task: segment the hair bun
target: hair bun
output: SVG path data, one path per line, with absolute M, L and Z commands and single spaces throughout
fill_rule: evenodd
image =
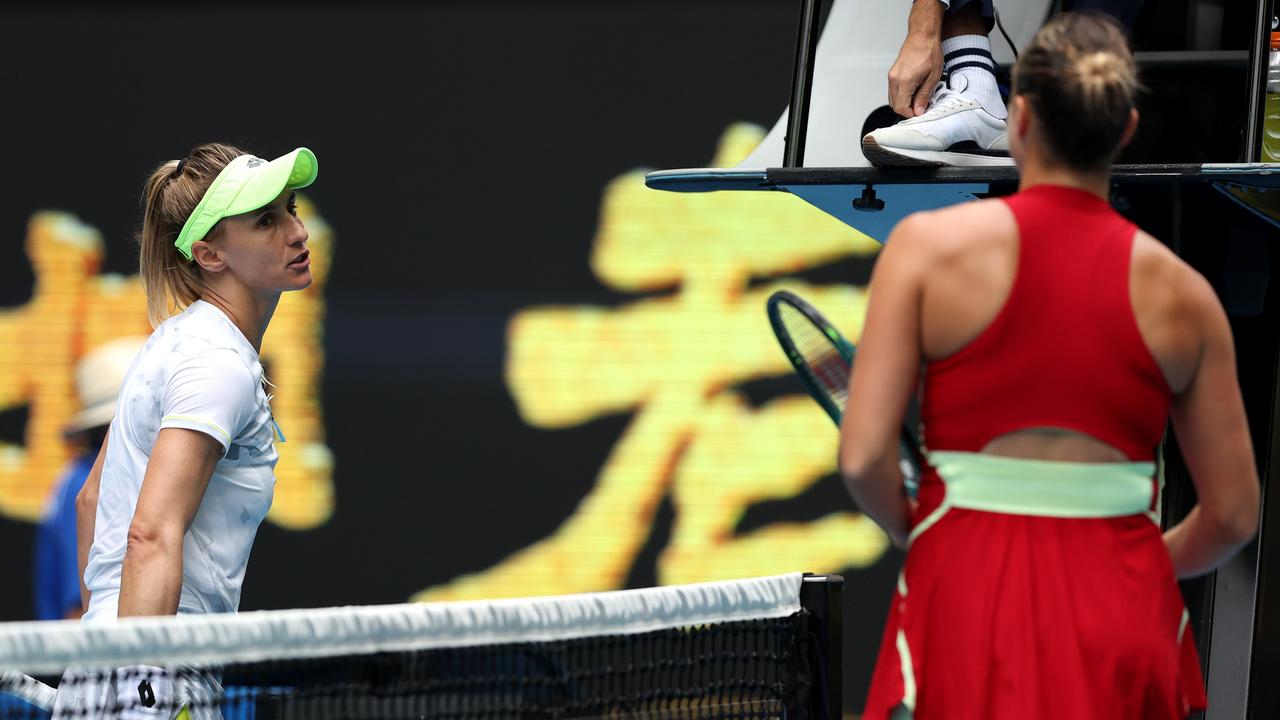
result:
M 1087 86 L 1098 84 L 1107 85 L 1119 85 L 1124 83 L 1124 63 L 1113 53 L 1103 50 L 1097 50 L 1080 57 L 1075 64 L 1081 83 Z
M 1054 158 L 1076 169 L 1094 169 L 1110 164 L 1117 153 L 1129 123 L 1139 87 L 1136 69 L 1124 30 L 1110 17 L 1085 13 L 1067 13 L 1058 15 L 1039 30 L 1030 45 L 1024 49 L 1014 71 L 1014 94 L 1025 95 L 1044 128 L 1043 140 Z
M 1127 62 L 1109 50 L 1101 49 L 1084 53 L 1072 61 L 1075 83 L 1078 87 L 1083 107 L 1087 112 L 1102 112 L 1111 98 L 1124 98 L 1128 103 L 1132 103 L 1133 88 L 1136 83 L 1131 62 Z

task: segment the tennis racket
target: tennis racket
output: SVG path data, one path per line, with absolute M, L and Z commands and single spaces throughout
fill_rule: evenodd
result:
M 780 290 L 771 295 L 767 302 L 767 313 L 776 338 L 811 396 L 839 427 L 848 401 L 848 386 L 856 347 L 807 301 L 788 291 Z M 919 416 L 913 400 L 900 434 L 900 466 L 908 492 L 913 498 L 920 483 L 919 448 L 911 418 Z
M 52 711 L 56 694 L 55 689 L 29 676 L 15 670 L 5 670 L 0 675 L 0 692 L 12 695 L 44 711 Z

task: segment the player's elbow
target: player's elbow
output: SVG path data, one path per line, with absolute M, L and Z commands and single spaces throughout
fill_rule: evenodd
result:
M 1248 484 L 1244 490 L 1233 495 L 1228 502 L 1202 502 L 1202 512 L 1206 514 L 1217 529 L 1231 544 L 1241 545 L 1253 538 L 1259 528 L 1259 512 L 1260 498 L 1256 482 Z
M 879 453 L 874 452 L 865 442 L 842 442 L 838 459 L 839 472 L 846 486 L 852 490 L 865 485 L 872 479 L 879 464 Z
M 169 524 L 152 522 L 135 517 L 128 530 L 126 554 L 137 560 L 174 553 L 181 553 L 182 534 L 175 531 Z
M 1249 495 L 1239 506 L 1233 514 L 1230 520 L 1230 528 L 1236 541 L 1242 544 L 1252 539 L 1258 531 L 1259 523 L 1260 500 L 1258 491 L 1255 485 Z
M 1252 512 L 1243 509 L 1233 513 L 1230 517 L 1217 519 L 1217 523 L 1222 529 L 1233 545 L 1243 545 L 1252 539 L 1258 530 L 1258 520 L 1256 506 Z
M 1241 543 L 1247 542 L 1255 536 L 1259 528 L 1259 520 L 1257 512 L 1253 512 L 1241 518 L 1236 527 L 1238 535 L 1237 536 Z
M 98 497 L 97 488 L 89 483 L 85 483 L 77 494 L 75 501 L 75 509 L 78 518 L 89 517 L 96 512 Z

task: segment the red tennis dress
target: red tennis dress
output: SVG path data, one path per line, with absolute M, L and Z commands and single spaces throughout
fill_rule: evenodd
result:
M 864 714 L 866 720 L 911 717 L 921 720 L 1094 720 L 1109 718 L 1156 720 L 1183 718 L 1206 703 L 1199 661 L 1171 563 L 1159 529 L 1147 512 L 1155 500 L 1154 455 L 1167 420 L 1171 393 L 1136 324 L 1129 296 L 1129 269 L 1135 228 L 1100 198 L 1076 189 L 1041 185 L 1004 199 L 1017 220 L 1020 248 L 1017 273 L 1008 300 L 992 324 L 960 352 L 926 367 L 921 411 L 927 455 L 907 557 L 893 601 Z M 1127 501 L 1106 500 L 1111 476 L 1075 464 L 1012 460 L 976 454 L 991 440 L 1010 431 L 1038 427 L 1064 428 L 1088 434 L 1124 452 L 1133 463 L 1121 464 L 1129 482 Z M 993 470 L 951 474 L 947 467 L 974 463 Z M 1070 477 L 1102 482 L 1057 484 L 1053 477 Z

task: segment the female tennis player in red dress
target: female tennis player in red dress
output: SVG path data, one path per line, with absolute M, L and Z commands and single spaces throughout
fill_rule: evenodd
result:
M 1108 204 L 1109 165 L 1136 128 L 1136 71 L 1122 31 L 1100 17 L 1067 14 L 1045 25 L 1016 65 L 1009 129 L 1022 180 L 1017 195 L 907 217 L 894 231 L 874 269 L 870 302 L 843 423 L 840 462 L 845 482 L 863 510 L 908 550 L 863 718 L 1069 720 L 1182 718 L 1206 703 L 1196 651 L 1175 579 L 1207 572 L 1233 554 L 1256 530 L 1259 492 L 1227 318 L 1208 283 L 1161 244 L 1116 214 Z M 1199 505 L 1164 537 L 1150 514 L 1156 499 L 1155 456 L 1169 418 L 1198 492 Z M 896 460 L 898 426 L 920 379 L 926 469 L 916 504 L 905 498 Z

